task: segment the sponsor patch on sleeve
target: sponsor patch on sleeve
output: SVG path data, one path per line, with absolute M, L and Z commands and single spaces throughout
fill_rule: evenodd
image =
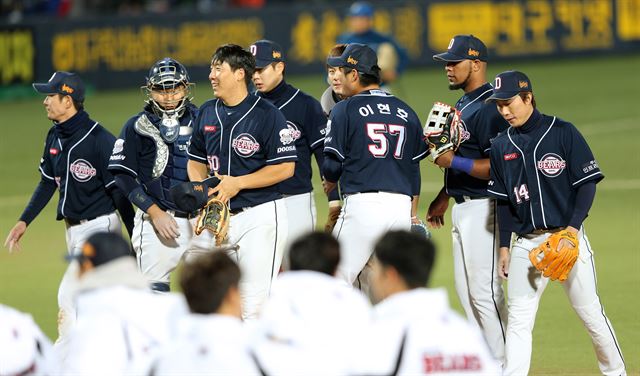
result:
M 582 172 L 586 174 L 592 171 L 599 169 L 599 166 L 596 160 L 592 160 L 586 163 L 587 164 L 582 165 Z

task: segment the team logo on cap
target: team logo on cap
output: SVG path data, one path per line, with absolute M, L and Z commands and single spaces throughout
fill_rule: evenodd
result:
M 529 86 L 528 82 L 524 81 L 519 81 L 519 87 L 522 88 L 528 88 Z
M 280 59 L 282 56 L 281 52 L 277 51 L 273 51 L 272 54 L 272 58 L 275 59 Z
M 357 65 L 358 61 L 358 60 L 355 59 L 351 56 L 349 56 L 346 61 L 348 61 L 346 62 L 353 65 Z
M 281 144 L 287 145 L 294 142 L 301 137 L 301 133 L 297 127 L 293 122 L 287 121 L 287 129 L 284 129 L 279 132 L 280 140 Z
M 455 39 L 456 38 L 452 38 L 450 41 L 448 46 L 447 49 L 451 49 L 453 46 Z
M 74 89 L 70 87 L 65 84 L 63 84 L 61 90 L 62 91 L 71 94 L 74 92 Z
M 537 163 L 537 167 L 545 176 L 550 177 L 555 177 L 561 174 L 566 167 L 566 163 L 559 155 L 552 153 L 548 153 L 543 156 Z
M 87 182 L 93 177 L 97 175 L 97 170 L 87 161 L 83 159 L 78 159 L 72 163 L 69 168 L 69 172 L 70 172 L 76 181 L 83 182 Z
M 471 56 L 479 57 L 480 53 L 480 52 L 471 48 L 469 48 L 468 51 L 468 55 Z
M 246 133 L 242 133 L 235 138 L 232 142 L 232 146 L 235 151 L 239 156 L 244 157 L 249 157 L 255 154 L 260 148 L 259 144 L 251 134 Z

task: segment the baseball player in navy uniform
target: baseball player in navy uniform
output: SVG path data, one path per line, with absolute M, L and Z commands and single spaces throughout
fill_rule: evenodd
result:
M 191 85 L 187 70 L 182 64 L 171 58 L 164 58 L 154 64 L 150 70 L 144 87 L 147 97 L 145 108 L 126 122 L 116 143 L 109 164 L 109 169 L 115 175 L 117 183 L 137 209 L 132 241 L 140 270 L 147 277 L 155 291 L 166 292 L 170 290 L 170 275 L 188 248 L 213 248 L 213 240 L 209 243 L 194 236 L 190 213 L 178 210 L 169 193 L 172 186 L 188 181 L 187 168 L 187 149 L 193 129 L 193 122 L 197 114 L 197 109 L 191 102 Z
M 427 155 L 427 145 L 423 140 L 420 121 L 415 113 L 406 103 L 379 89 L 380 73 L 375 52 L 367 46 L 355 43 L 348 45 L 341 56 L 328 58 L 327 65 L 337 68 L 333 78 L 337 93 L 347 98 L 333 108 L 327 127 L 327 134 L 325 139 L 323 173 L 327 181 L 336 182 L 339 178 L 344 200 L 344 205 L 333 233 L 342 245 L 343 255 L 337 275 L 368 293 L 367 270 L 361 275 L 371 256 L 374 242 L 385 232 L 392 229 L 407 230 L 411 227 L 412 196 L 419 194 L 420 180 L 419 161 Z
M 488 57 L 487 48 L 481 40 L 472 35 L 456 35 L 452 39 L 446 52 L 432 56 L 434 60 L 446 63 L 445 69 L 451 90 L 463 89 L 464 93 L 455 106 L 461 113 L 461 143 L 456 152 L 450 151 L 437 158 L 434 163 L 445 169 L 444 186 L 429 206 L 427 220 L 432 227 L 439 228 L 444 224 L 444 215 L 452 197 L 455 202 L 452 212 L 452 233 L 455 287 L 462 306 L 468 318 L 480 326 L 493 355 L 503 363 L 507 312 L 501 280 L 498 275 L 497 263 L 498 257 L 498 228 L 495 213 L 495 200 L 488 197 L 486 190 L 489 171 L 490 140 L 508 127 L 508 123 L 501 117 L 494 105 L 484 101 L 492 94 L 492 87 L 486 80 L 486 70 Z
M 231 215 L 226 245 L 238 245 L 238 250 L 230 251 L 242 270 L 243 276 L 239 286 L 243 302 L 243 319 L 254 319 L 269 293 L 272 282 L 280 268 L 287 236 L 287 211 L 277 184 L 293 176 L 297 158 L 295 144 L 291 138 L 291 131 L 283 114 L 269 101 L 249 93 L 248 88 L 255 70 L 255 60 L 252 54 L 237 45 L 228 44 L 219 47 L 213 55 L 209 77 L 216 99 L 209 100 L 201 106 L 189 149 L 189 176 L 192 181 L 201 181 L 211 175 L 219 178 L 220 182 L 212 191 L 221 201 L 229 203 Z
M 569 300 L 591 337 L 601 372 L 605 375 L 626 375 L 624 360 L 612 326 L 607 317 L 597 292 L 593 253 L 583 223 L 593 202 L 597 183 L 604 178 L 597 162 L 585 140 L 573 124 L 552 116 L 544 115 L 537 110 L 530 80 L 525 74 L 517 71 L 508 71 L 496 75 L 493 93 L 489 100 L 496 102 L 498 110 L 511 127 L 494 140 L 491 150 L 491 179 L 488 185 L 488 193 L 498 199 L 498 217 L 500 228 L 500 251 L 499 268 L 501 276 L 508 279 L 508 294 L 509 314 L 506 338 L 506 352 L 505 375 L 525 375 L 529 372 L 532 347 L 532 332 L 540 299 L 549 280 L 533 267 L 528 254 L 553 233 L 565 229 L 577 236 L 579 247 L 578 259 L 562 285 Z M 510 249 L 511 232 L 516 235 Z
M 47 204 L 57 188 L 59 192 L 56 220 L 65 220 L 67 249 L 69 254 L 78 254 L 86 238 L 97 232 L 120 232 L 123 221 L 131 230 L 133 219 L 133 212 L 130 204 L 116 186 L 113 176 L 107 169 L 108 160 L 116 138 L 97 122 L 91 119 L 84 109 L 84 85 L 78 74 L 60 71 L 54 73 L 47 83 L 33 83 L 34 90 L 47 95 L 44 101 L 48 119 L 54 122 L 47 135 L 39 169 L 41 175 L 41 179 L 19 220 L 10 232 L 5 243 L 11 251 L 20 249 L 19 242 L 30 224 Z M 60 285 L 58 296 L 59 313 L 58 322 L 59 337 L 58 342 L 60 346 L 65 346 L 68 333 L 75 320 L 75 307 L 72 296 L 76 280 L 77 263 L 72 263 L 67 269 Z M 117 207 L 122 217 L 122 223 L 115 211 Z
M 273 41 L 265 40 L 260 40 L 251 45 L 250 49 L 256 60 L 256 70 L 253 76 L 253 82 L 257 90 L 256 94 L 274 104 L 285 116 L 290 137 L 284 144 L 295 143 L 298 159 L 295 166 L 295 172 L 293 177 L 282 182 L 278 186 L 279 191 L 283 194 L 286 206 L 289 226 L 288 233 L 288 243 L 284 250 L 289 249 L 288 245 L 301 235 L 315 230 L 316 222 L 316 208 L 312 192 L 313 187 L 311 180 L 312 175 L 311 156 L 314 155 L 320 170 L 323 162 L 323 149 L 327 119 L 319 102 L 312 97 L 287 83 L 284 78 L 285 70 L 285 58 L 283 48 Z M 337 190 L 332 190 L 332 200 L 339 200 Z M 283 264 L 287 264 L 287 258 L 285 254 Z

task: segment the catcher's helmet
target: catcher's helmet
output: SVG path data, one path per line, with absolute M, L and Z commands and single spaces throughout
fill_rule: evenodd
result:
M 146 79 L 146 86 L 142 88 L 145 90 L 147 97 L 147 103 L 151 104 L 156 115 L 174 116 L 176 115 L 181 116 L 184 111 L 186 104 L 192 99 L 191 92 L 191 88 L 193 84 L 189 82 L 189 76 L 186 69 L 181 63 L 174 59 L 167 57 L 158 61 L 152 66 Z M 184 95 L 174 101 L 163 101 L 164 105 L 153 98 L 152 92 L 157 91 L 165 92 L 181 88 L 185 89 Z

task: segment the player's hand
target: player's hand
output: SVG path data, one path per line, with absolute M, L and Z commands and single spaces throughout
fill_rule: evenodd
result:
M 209 192 L 213 194 L 217 194 L 217 198 L 223 202 L 228 203 L 230 199 L 236 196 L 242 188 L 240 178 L 235 176 L 225 175 L 220 175 L 215 172 L 215 176 L 220 179 L 220 183 L 214 188 Z
M 499 252 L 498 267 L 498 271 L 499 275 L 502 279 L 506 280 L 508 279 L 510 260 L 510 252 L 508 247 L 500 247 Z
M 331 234 L 336 224 L 342 209 L 338 201 L 338 205 L 332 205 L 330 202 L 328 214 L 327 221 L 325 225 L 325 233 Z
M 449 196 L 442 192 L 434 199 L 429 206 L 426 218 L 427 223 L 433 228 L 437 229 L 442 227 L 445 223 L 444 216 L 448 208 L 449 202 Z
M 158 234 L 162 237 L 166 239 L 173 239 L 178 238 L 180 234 L 178 225 L 173 216 L 154 205 L 147 211 L 150 217 L 154 228 Z
M 21 249 L 19 241 L 25 232 L 26 232 L 27 226 L 26 222 L 22 221 L 18 221 L 14 227 L 11 230 L 4 244 L 5 247 L 8 248 L 10 253 L 17 251 Z
M 557 250 L 560 250 L 566 247 L 574 247 L 577 246 L 570 241 L 570 240 L 563 238 L 558 242 Z M 567 226 L 566 230 L 572 233 L 577 236 L 579 230 L 571 226 Z
M 326 180 L 323 180 L 322 183 L 323 189 L 325 193 L 327 195 L 336 188 L 337 184 L 338 183 L 332 182 L 330 182 Z
M 454 155 L 454 154 L 453 150 L 449 150 L 434 160 L 435 164 L 442 168 L 450 168 Z

